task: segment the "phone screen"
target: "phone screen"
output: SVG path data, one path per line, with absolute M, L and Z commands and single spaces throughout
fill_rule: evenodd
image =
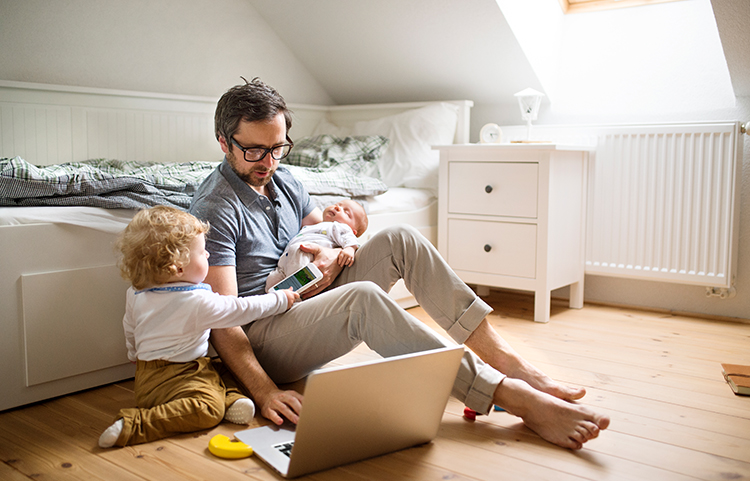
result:
M 308 267 L 304 267 L 274 287 L 275 290 L 287 289 L 291 287 L 295 291 L 315 280 L 315 277 Z

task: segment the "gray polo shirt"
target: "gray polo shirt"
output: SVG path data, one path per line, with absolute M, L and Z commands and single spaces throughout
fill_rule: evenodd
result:
M 275 267 L 289 240 L 299 232 L 303 218 L 312 212 L 315 206 L 302 184 L 295 179 L 284 166 L 280 165 L 268 185 L 270 198 L 259 194 L 238 177 L 225 159 L 204 181 L 194 195 L 189 212 L 210 224 L 210 230 L 206 240 L 206 249 L 210 254 L 209 263 L 212 267 L 230 265 L 236 267 L 239 296 L 263 294 L 266 278 Z

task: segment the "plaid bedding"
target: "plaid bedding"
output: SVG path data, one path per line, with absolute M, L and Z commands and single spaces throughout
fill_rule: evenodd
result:
M 380 180 L 376 162 L 382 155 L 389 143 L 389 139 L 381 136 L 363 136 L 340 138 L 329 135 L 319 135 L 298 140 L 289 155 L 282 162 L 299 181 L 303 183 L 311 195 L 334 195 L 351 197 L 380 195 L 388 190 L 387 185 Z
M 101 159 L 37 167 L 18 157 L 0 159 L 0 206 L 89 206 L 109 208 L 144 208 L 156 205 L 169 205 L 184 209 L 189 207 L 193 194 L 202 181 L 218 164 L 214 162 L 194 162 L 163 164 L 150 162 L 138 162 Z
M 355 175 L 342 170 L 332 169 L 319 170 L 289 165 L 282 166 L 289 170 L 294 177 L 302 183 L 311 195 L 334 195 L 350 197 L 379 195 L 387 191 L 388 187 L 381 180 L 363 175 Z
M 35 166 L 18 157 L 12 158 L 0 158 L 0 206 L 91 206 L 95 207 L 137 209 L 160 205 L 167 205 L 187 209 L 197 188 L 218 164 L 214 162 L 157 163 L 100 159 L 45 166 Z M 324 195 L 326 203 L 336 196 L 352 198 L 379 194 L 387 191 L 387 186 L 378 179 L 363 174 L 363 170 L 371 164 L 370 160 L 349 158 L 345 161 L 325 161 L 313 168 L 285 165 L 312 195 Z
M 289 155 L 282 162 L 286 164 L 317 169 L 327 169 L 342 166 L 350 173 L 379 177 L 376 161 L 383 155 L 390 142 L 388 138 L 381 136 L 359 136 L 340 138 L 332 135 L 324 134 L 316 136 L 303 138 L 297 141 Z

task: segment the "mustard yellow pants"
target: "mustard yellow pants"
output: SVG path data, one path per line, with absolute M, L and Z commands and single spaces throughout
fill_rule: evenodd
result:
M 239 390 L 231 374 L 218 360 L 213 361 L 206 356 L 186 363 L 175 363 L 167 361 L 137 361 L 134 389 L 137 407 L 121 409 L 116 419 L 123 419 L 123 429 L 115 445 L 120 446 L 138 444 L 153 441 L 177 434 L 211 428 L 221 422 L 228 407 L 243 396 Z

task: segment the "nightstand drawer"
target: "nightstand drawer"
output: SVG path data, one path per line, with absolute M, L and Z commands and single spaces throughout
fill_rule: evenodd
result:
M 536 275 L 536 260 L 537 226 L 532 224 L 474 221 L 455 219 L 448 219 L 448 262 L 454 269 L 534 279 Z
M 449 162 L 448 169 L 449 180 L 448 191 L 448 212 L 453 213 L 516 217 L 537 218 L 538 163 L 500 162 Z

